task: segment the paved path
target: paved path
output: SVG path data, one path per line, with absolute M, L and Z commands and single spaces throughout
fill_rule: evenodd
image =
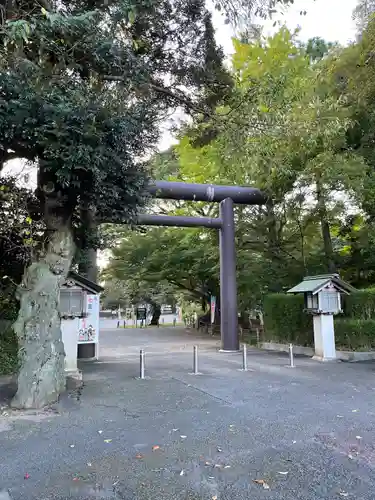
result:
M 8 490 L 11 500 L 119 499 L 134 500 L 212 500 L 263 499 L 282 500 L 375 499 L 375 372 L 373 363 L 356 364 L 352 363 L 320 364 L 305 358 L 296 358 L 296 369 L 286 368 L 287 356 L 248 351 L 248 372 L 239 371 L 242 355 L 217 353 L 217 340 L 198 337 L 178 329 L 160 329 L 108 331 L 101 334 L 100 363 L 83 363 L 85 386 L 82 391 L 68 393 L 53 409 L 33 415 L 18 413 L 0 417 L 0 489 Z M 200 376 L 191 375 L 193 343 L 200 345 Z M 137 380 L 140 347 L 146 349 L 146 380 Z M 3 397 L 8 394 L 3 387 Z
M 118 318 L 116 316 L 112 318 L 100 318 L 100 331 L 110 329 L 117 329 Z M 168 326 L 173 325 L 173 321 L 179 322 L 178 316 L 175 314 L 164 314 L 160 316 L 159 324 L 162 328 L 164 322 Z M 123 326 L 125 320 L 126 325 L 134 327 L 134 320 L 127 320 L 123 318 L 120 321 L 121 326 Z M 138 320 L 138 326 L 140 323 Z

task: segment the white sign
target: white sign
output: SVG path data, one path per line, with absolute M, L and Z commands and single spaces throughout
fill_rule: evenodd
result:
M 87 304 L 86 317 L 79 319 L 78 336 L 78 343 L 98 343 L 99 317 L 99 295 L 91 294 L 87 296 Z

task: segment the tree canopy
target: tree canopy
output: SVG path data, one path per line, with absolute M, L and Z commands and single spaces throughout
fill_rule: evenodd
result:
M 374 265 L 371 248 L 374 235 L 373 211 L 374 207 L 373 103 L 375 84 L 373 73 L 374 22 L 370 19 L 359 40 L 348 47 L 331 44 L 317 37 L 302 45 L 293 33 L 282 27 L 274 36 L 253 41 L 234 40 L 235 49 L 230 70 L 233 86 L 230 96 L 207 118 L 197 112 L 192 123 L 180 134 L 178 144 L 167 151 L 155 156 L 152 161 L 153 172 L 158 178 L 205 183 L 254 185 L 268 193 L 268 203 L 262 207 L 236 207 L 237 274 L 240 310 L 245 311 L 261 307 L 264 294 L 289 288 L 305 275 L 337 271 L 355 286 L 368 286 L 374 283 Z M 125 276 L 129 279 L 135 262 L 146 280 L 163 278 L 191 295 L 204 289 L 206 296 L 218 294 L 218 245 L 216 233 L 201 229 L 166 229 L 147 229 L 145 234 L 131 232 L 114 252 L 108 270 L 119 279 Z M 158 203 L 154 209 L 169 214 L 215 215 L 217 208 L 207 203 Z
M 10 158 L 21 157 L 39 163 L 38 197 L 43 206 L 47 225 L 51 223 L 47 208 L 51 203 L 62 218 L 70 218 L 76 206 L 93 204 L 99 221 L 127 221 L 142 198 L 142 190 L 147 177 L 142 163 L 158 139 L 158 123 L 171 108 L 182 105 L 186 110 L 193 106 L 205 106 L 224 95 L 228 88 L 225 73 L 221 66 L 222 55 L 215 45 L 210 15 L 205 9 L 203 0 L 190 2 L 150 2 L 140 5 L 136 2 L 97 4 L 70 2 L 39 8 L 22 4 L 16 11 L 10 7 L 6 12 L 2 33 L 2 49 L 0 53 L 1 74 L 0 139 L 3 162 Z

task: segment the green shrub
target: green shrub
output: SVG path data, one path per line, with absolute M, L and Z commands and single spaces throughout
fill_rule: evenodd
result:
M 313 337 L 312 317 L 304 311 L 304 299 L 302 295 L 280 294 L 270 294 L 265 297 L 263 306 L 264 316 L 264 326 L 265 330 L 264 337 L 265 341 L 273 341 L 283 343 L 292 343 L 304 346 L 313 346 L 314 342 Z
M 339 350 L 356 350 L 363 351 L 375 349 L 375 320 L 369 319 L 345 318 L 334 318 L 336 347 Z
M 344 312 L 345 316 L 351 317 L 364 320 L 375 318 L 375 288 L 365 289 L 356 291 L 345 297 L 344 302 Z
M 16 372 L 18 368 L 18 345 L 17 338 L 12 328 L 8 328 L 2 332 L 0 329 L 0 375 L 9 374 Z

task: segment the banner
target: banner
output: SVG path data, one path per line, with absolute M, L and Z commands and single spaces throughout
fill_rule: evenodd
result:
M 211 296 L 211 323 L 214 323 L 215 317 L 216 299 L 216 297 L 215 296 Z

